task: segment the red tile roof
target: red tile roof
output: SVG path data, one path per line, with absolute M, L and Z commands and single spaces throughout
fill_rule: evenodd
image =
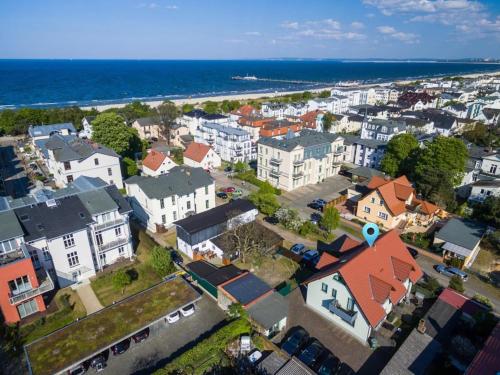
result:
M 163 153 L 152 149 L 143 161 L 143 166 L 155 171 L 161 166 L 167 156 Z
M 315 129 L 316 127 L 316 120 L 318 115 L 324 113 L 320 110 L 316 110 L 308 112 L 298 118 L 304 123 L 304 126 L 310 128 Z
M 477 354 L 467 370 L 465 374 L 468 375 L 493 375 L 498 374 L 500 367 L 500 322 L 495 327 L 481 350 Z
M 199 143 L 193 142 L 189 144 L 189 145 L 183 153 L 184 157 L 193 160 L 197 162 L 201 162 L 210 150 L 211 148 L 207 145 Z
M 248 116 L 249 116 L 257 111 L 256 110 L 253 106 L 249 105 L 244 105 L 242 106 L 233 112 L 233 113 L 237 115 Z
M 486 311 L 486 307 L 453 290 L 449 288 L 445 288 L 439 296 L 438 299 L 444 302 L 458 310 L 460 310 L 468 315 L 473 316 L 477 313 L 482 311 Z
M 351 249 L 339 261 L 325 267 L 310 278 L 306 283 L 321 279 L 336 273 L 340 273 L 366 319 L 372 327 L 376 327 L 386 315 L 381 301 L 389 298 L 394 305 L 404 297 L 406 290 L 401 279 L 407 270 L 410 270 L 407 277 L 414 283 L 423 276 L 423 272 L 407 250 L 406 246 L 400 238 L 397 231 L 393 230 L 380 236 L 375 242 L 373 248 L 364 243 Z
M 324 252 L 321 256 L 317 264 L 316 265 L 316 269 L 320 270 L 338 261 L 338 258 L 326 252 Z

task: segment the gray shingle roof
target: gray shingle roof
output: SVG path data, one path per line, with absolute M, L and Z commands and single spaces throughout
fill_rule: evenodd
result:
M 385 147 L 388 143 L 383 141 L 372 139 L 363 139 L 359 136 L 347 134 L 343 134 L 342 136 L 345 140 L 344 144 L 359 144 L 370 148 L 374 148 Z
M 20 237 L 24 235 L 24 233 L 21 226 L 20 226 L 16 216 L 13 211 L 4 211 L 0 213 L 0 242 L 15 238 L 16 237 Z
M 249 304 L 270 291 L 271 291 L 271 287 L 259 278 L 251 273 L 247 274 L 227 284 L 222 287 L 225 291 L 235 298 L 237 301 L 243 305 Z
M 248 132 L 242 129 L 236 128 L 229 126 L 222 125 L 217 123 L 208 123 L 208 122 L 202 125 L 203 127 L 213 129 L 218 131 L 219 132 L 224 133 L 229 135 L 242 136 L 249 134 Z
M 164 174 L 157 177 L 143 176 L 134 176 L 124 181 L 126 185 L 134 184 L 138 185 L 145 194 L 151 199 L 159 199 L 168 197 L 174 195 L 184 195 L 192 193 L 198 188 L 212 184 L 214 180 L 208 173 L 201 168 L 193 168 L 182 166 L 178 166 L 171 169 L 168 174 Z
M 486 228 L 483 224 L 470 220 L 451 218 L 435 235 L 435 237 L 442 240 L 462 247 L 471 250 L 475 248 L 475 247 L 480 241 L 485 232 Z
M 354 168 L 346 171 L 352 175 L 366 178 L 370 178 L 374 176 L 384 176 L 384 173 L 378 170 L 371 168 L 363 166 L 359 166 L 361 167 Z
M 135 120 L 141 127 L 158 124 L 157 123 L 157 121 L 152 117 L 142 117 L 144 118 L 139 118 Z
M 90 214 L 94 215 L 111 211 L 118 209 L 118 206 L 110 196 L 104 189 L 97 189 L 97 190 L 85 192 L 78 194 L 78 196 L 85 207 Z
M 248 312 L 251 318 L 267 330 L 288 316 L 288 300 L 276 292 L 275 292 L 250 306 Z
M 60 124 L 37 125 L 31 125 L 28 130 L 30 137 L 49 136 L 53 133 L 56 132 L 67 129 L 72 133 L 76 133 L 76 129 L 72 123 L 58 123 Z
M 61 162 L 85 159 L 96 153 L 117 157 L 120 157 L 111 149 L 88 140 L 77 138 L 70 140 L 65 139 L 62 135 L 57 134 L 51 136 L 49 141 L 45 145 L 46 148 L 53 151 L 55 160 Z
M 276 148 L 286 151 L 290 151 L 296 148 L 297 146 L 306 147 L 331 143 L 340 137 L 339 135 L 331 133 L 324 133 L 305 129 L 301 131 L 300 135 L 295 137 L 286 139 L 266 138 L 260 138 L 257 143 Z

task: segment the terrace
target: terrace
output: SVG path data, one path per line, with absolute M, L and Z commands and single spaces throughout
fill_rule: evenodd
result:
M 150 288 L 65 327 L 26 346 L 25 349 L 32 372 L 36 375 L 47 375 L 60 372 L 75 364 L 90 358 L 100 352 L 129 336 L 160 320 L 168 314 L 200 298 L 199 294 L 185 281 L 178 276 Z

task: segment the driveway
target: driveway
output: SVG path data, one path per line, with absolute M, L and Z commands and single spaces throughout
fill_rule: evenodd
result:
M 150 374 L 163 367 L 170 362 L 171 358 L 176 357 L 181 354 L 186 350 L 193 346 L 193 342 L 204 338 L 224 324 L 225 319 L 225 315 L 222 310 L 218 308 L 215 302 L 204 294 L 201 300 L 197 302 L 197 308 L 194 314 L 186 318 L 182 317 L 179 321 L 173 324 L 160 324 L 160 328 L 156 330 L 151 329 L 150 337 L 145 341 L 138 344 L 132 343 L 128 351 L 121 355 L 117 356 L 110 355 L 107 363 L 108 365 L 103 374 Z
M 75 289 L 83 304 L 87 312 L 87 316 L 102 309 L 103 307 L 99 301 L 92 288 L 89 282 L 81 285 L 78 285 Z
M 4 146 L 0 146 L 0 195 L 9 195 L 15 198 L 25 196 L 28 192 L 29 181 L 21 161 L 17 156 L 13 145 L 6 145 Z
M 306 206 L 316 198 L 321 198 L 328 201 L 339 197 L 339 193 L 345 190 L 353 184 L 346 176 L 337 175 L 326 179 L 323 183 L 308 185 L 289 192 L 283 192 L 281 196 L 277 197 L 280 203 L 286 206 L 296 208 L 303 219 L 308 219 L 313 212 L 318 212 Z

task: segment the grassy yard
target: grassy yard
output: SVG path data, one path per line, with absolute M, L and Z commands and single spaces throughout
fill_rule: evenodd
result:
M 487 273 L 491 271 L 492 264 L 494 263 L 496 257 L 495 256 L 492 252 L 486 249 L 481 249 L 478 254 L 472 268 L 474 270 L 481 273 Z
M 91 285 L 99 300 L 103 306 L 111 305 L 114 301 L 118 301 L 148 288 L 160 282 L 161 279 L 150 265 L 150 259 L 151 249 L 157 245 L 152 238 L 147 235 L 142 229 L 134 235 L 138 241 L 136 254 L 137 258 L 133 264 L 127 265 L 121 268 L 131 275 L 133 280 L 131 284 L 125 288 L 122 295 L 122 290 L 117 290 L 113 285 L 113 280 L 114 271 L 103 274 L 97 277 L 91 281 Z
M 68 287 L 60 290 L 56 293 L 53 303 L 56 303 L 58 310 L 51 314 L 41 318 L 33 323 L 21 326 L 19 332 L 23 343 L 27 344 L 73 322 L 78 318 L 86 317 L 86 311 L 77 293 Z
M 350 234 L 356 238 L 363 238 L 362 233 L 361 235 L 361 230 L 359 230 L 349 225 L 342 222 L 341 222 L 339 226 L 339 229 L 344 231 Z
M 253 269 L 253 273 L 271 286 L 274 287 L 291 278 L 299 267 L 297 263 L 290 259 L 278 254 L 271 256 L 266 256 L 260 261 L 254 263 L 250 262 L 244 263 L 240 261 L 236 262 L 236 266 L 243 269 Z
M 182 278 L 176 278 L 165 282 L 87 317 L 33 343 L 26 347 L 34 375 L 47 375 L 59 372 L 70 365 L 83 359 L 140 329 L 197 298 L 198 294 Z

